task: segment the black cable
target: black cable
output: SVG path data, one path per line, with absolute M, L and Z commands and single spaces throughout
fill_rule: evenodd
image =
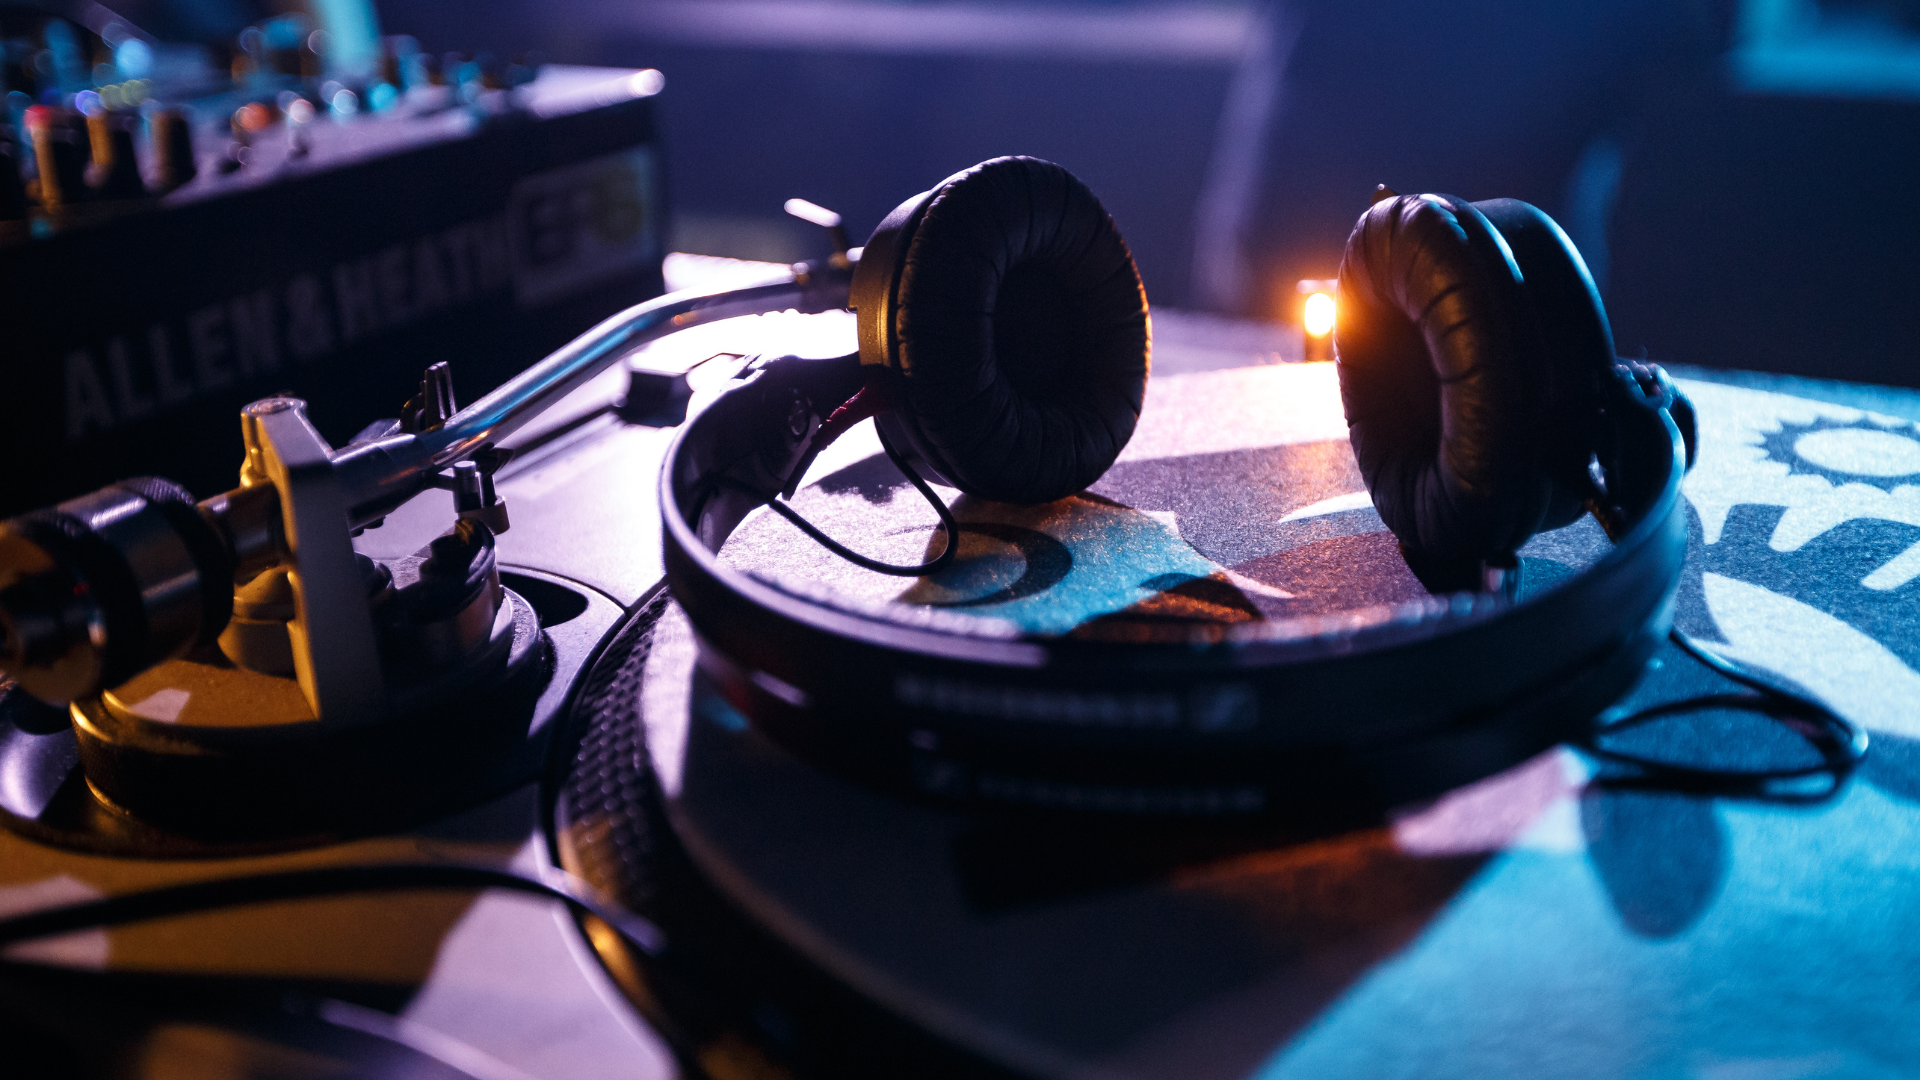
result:
M 1863 760 L 1870 742 L 1866 731 L 1813 697 L 1787 690 L 1722 658 L 1674 626 L 1668 633 L 1673 643 L 1700 663 L 1734 682 L 1755 691 L 1755 695 L 1722 694 L 1698 696 L 1645 708 L 1620 718 L 1595 725 L 1582 745 L 1595 756 L 1639 770 L 1638 776 L 1609 778 L 1606 782 L 1615 786 L 1658 785 L 1714 794 L 1811 801 L 1826 798 L 1838 791 L 1840 782 Z M 1718 707 L 1757 711 L 1781 723 L 1811 744 L 1822 756 L 1819 764 L 1772 769 L 1744 770 L 1694 767 L 1600 746 L 1600 738 L 1668 716 Z M 1834 777 L 1833 787 L 1806 796 L 1776 790 L 1777 783 L 1824 774 Z
M 557 899 L 612 926 L 646 954 L 658 957 L 666 947 L 666 935 L 654 924 L 599 897 L 591 887 L 558 869 L 546 870 L 547 880 L 493 867 L 446 863 L 378 863 L 372 864 L 310 868 L 226 877 L 111 896 L 0 919 L 0 947 L 38 938 L 250 904 L 369 892 L 498 888 Z
M 937 573 L 951 563 L 957 552 L 959 529 L 950 509 L 933 491 L 930 486 L 895 449 L 885 435 L 876 428 L 883 451 L 935 510 L 946 539 L 941 553 L 930 561 L 919 564 L 890 564 L 867 557 L 840 544 L 776 496 L 765 498 L 767 506 L 834 554 L 867 570 L 892 576 L 919 577 Z M 718 482 L 759 495 L 750 486 L 726 477 L 717 477 Z

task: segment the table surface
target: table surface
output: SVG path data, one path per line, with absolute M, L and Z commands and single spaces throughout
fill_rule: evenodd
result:
M 1908 1075 L 1920 1066 L 1920 934 L 1920 636 L 1920 397 L 1909 391 L 1683 370 L 1702 422 L 1701 464 L 1685 483 L 1692 537 L 1677 619 L 1721 651 L 1815 690 L 1873 733 L 1869 762 L 1833 799 L 1808 805 L 1709 799 L 1611 786 L 1593 762 L 1565 749 L 1401 817 L 1389 828 L 1186 871 L 1181 887 L 1205 899 L 1214 924 L 1257 943 L 1130 1013 L 1109 993 L 1105 1019 L 1081 1015 L 1069 1041 L 1007 1002 L 1032 997 L 1006 981 L 968 1007 L 1014 1037 L 1051 1046 L 1048 1071 L 1092 1075 L 1764 1077 Z M 1013 603 L 994 613 L 1043 632 L 1123 609 L 1249 619 L 1401 599 L 1416 591 L 1366 500 L 1351 459 L 1330 367 L 1269 362 L 1289 351 L 1281 334 L 1157 314 L 1156 374 L 1139 434 L 1096 492 L 1114 501 L 1027 514 L 1083 554 L 1070 587 L 1046 603 Z M 7 957 L 89 970 L 308 980 L 476 1050 L 500 1076 L 672 1076 L 666 1049 L 621 1001 L 561 911 L 547 902 L 488 893 L 343 898 L 268 905 L 15 946 Z M 621 389 L 617 372 L 582 390 L 542 431 L 588 417 L 520 462 L 502 487 L 514 510 L 502 561 L 561 574 L 629 607 L 661 576 L 651 484 L 670 433 L 594 417 Z M 532 786 L 424 830 L 313 851 L 239 860 L 150 862 L 74 855 L 0 833 L 0 912 L 270 867 L 392 859 L 545 860 Z M 961 579 L 874 582 L 755 519 L 726 554 L 866 595 L 927 599 L 991 587 L 1008 568 L 982 549 Z M 654 362 L 765 348 L 843 350 L 852 337 L 845 318 L 778 316 L 729 323 L 656 349 Z M 1072 903 L 1009 914 L 955 913 L 988 938 L 1057 934 L 1053 959 L 1099 956 L 1108 975 L 1161 971 L 1166 958 L 1110 948 L 1074 927 Z M 895 495 L 869 478 L 875 446 L 858 434 L 822 458 L 801 501 L 829 527 L 853 524 Z M 285 1075 L 269 1055 L 239 1053 L 265 1037 L 171 1023 L 147 1038 L 149 1054 L 250 1062 L 251 1075 Z M 434 495 L 362 539 L 375 554 L 409 553 L 439 529 Z M 1528 549 L 1541 565 L 1578 563 L 1592 543 L 1576 529 Z M 1703 677 L 1670 660 L 1636 693 L 1646 700 L 1690 691 Z M 901 951 L 891 976 L 932 986 L 948 974 Z M 912 529 L 873 541 L 882 557 L 924 550 L 925 534 Z M 1346 913 L 1274 905 L 1309 885 Z M 1177 594 L 1165 584 L 1216 575 L 1237 593 Z M 1738 726 L 1671 736 L 1713 746 L 1753 734 Z M 1105 900 L 1099 925 L 1161 916 Z M 793 917 L 827 918 L 794 899 Z

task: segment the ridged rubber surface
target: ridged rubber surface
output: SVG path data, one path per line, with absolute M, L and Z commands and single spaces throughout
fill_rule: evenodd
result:
M 557 845 L 563 867 L 628 908 L 645 911 L 655 899 L 655 866 L 666 842 L 659 788 L 648 754 L 641 693 L 654 633 L 671 602 L 663 591 L 635 612 L 591 670 L 571 713 L 578 740 L 567 772 L 557 787 L 554 816 Z

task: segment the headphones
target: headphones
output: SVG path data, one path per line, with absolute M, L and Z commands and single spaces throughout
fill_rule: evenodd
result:
M 1679 486 L 1693 454 L 1693 410 L 1658 367 L 1617 362 L 1604 309 L 1579 253 L 1546 214 L 1523 202 L 1381 192 L 1351 234 L 1340 273 L 1339 377 L 1354 450 L 1377 509 L 1432 598 L 1336 615 L 1175 631 L 1179 637 L 1121 642 L 1021 635 L 996 622 L 898 604 L 871 610 L 766 581 L 720 564 L 715 553 L 751 510 L 791 494 L 821 445 L 869 414 L 891 458 L 981 499 L 1037 504 L 1077 493 L 1111 466 L 1138 422 L 1149 366 L 1148 310 L 1140 277 L 1113 221 L 1086 187 L 1056 164 L 1004 157 L 962 172 L 900 205 L 875 231 L 854 272 L 849 305 L 858 312 L 858 358 L 761 361 L 681 428 L 660 479 L 667 581 L 697 632 L 697 693 L 722 700 L 800 757 L 884 789 L 964 804 L 1179 816 L 1230 816 L 1413 802 L 1504 769 L 1576 734 L 1634 683 L 1670 628 L 1687 537 Z M 1614 542 L 1595 564 L 1539 596 L 1519 602 L 1517 549 L 1535 532 L 1569 524 L 1588 511 Z

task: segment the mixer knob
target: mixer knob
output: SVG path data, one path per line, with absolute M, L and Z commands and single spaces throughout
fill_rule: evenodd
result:
M 252 102 L 240 107 L 230 118 L 229 124 L 234 140 L 228 154 L 220 161 L 219 168 L 222 173 L 231 172 L 242 167 L 251 159 L 253 142 L 256 136 L 276 120 L 275 111 L 263 102 Z
M 93 161 L 87 172 L 89 187 L 102 198 L 115 199 L 136 198 L 146 193 L 134 151 L 133 118 L 125 113 L 103 111 L 87 117 Z
M 34 106 L 26 109 L 26 122 L 34 150 L 39 176 L 38 184 L 40 205 L 48 211 L 59 211 L 85 198 L 86 149 L 76 128 L 76 116 L 64 110 L 46 106 Z
M 154 180 L 158 190 L 165 191 L 180 187 L 193 179 L 197 173 L 191 126 L 183 110 L 165 107 L 153 113 L 150 120 L 150 131 L 154 160 Z

